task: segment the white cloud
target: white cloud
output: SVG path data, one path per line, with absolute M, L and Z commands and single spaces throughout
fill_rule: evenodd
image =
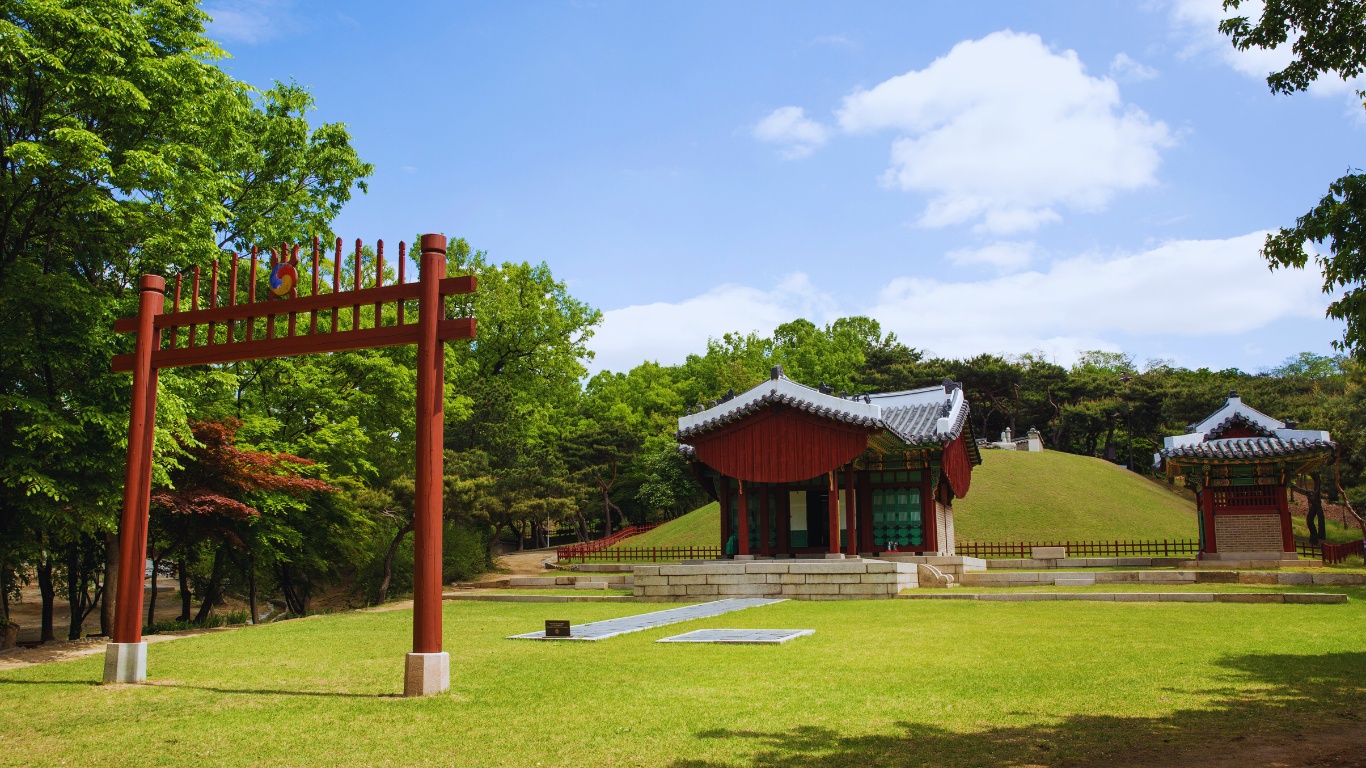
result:
M 1088 76 L 1075 51 L 1052 52 L 1038 36 L 1004 31 L 958 45 L 924 69 L 912 71 L 846 97 L 838 114 L 841 127 L 852 134 L 892 128 L 903 134 L 892 145 L 892 166 L 883 177 L 886 184 L 931 196 L 919 223 L 933 227 L 977 221 L 980 230 L 1002 233 L 1030 230 L 1060 218 L 1059 207 L 1088 211 L 1102 209 L 1117 192 L 1152 185 L 1160 161 L 1159 150 L 1173 143 L 1168 126 L 1123 102 L 1115 80 Z
M 286 0 L 219 0 L 204 7 L 204 11 L 212 18 L 207 30 L 208 35 L 215 40 L 253 45 L 274 40 L 294 30 L 295 24 L 290 12 L 291 3 Z
M 1110 76 L 1117 80 L 1134 82 L 1155 79 L 1159 74 L 1156 69 L 1145 65 L 1133 59 L 1124 52 L 1119 52 L 1112 60 L 1110 66 Z
M 802 108 L 794 106 L 785 106 L 775 110 L 756 125 L 751 133 L 755 139 L 780 145 L 783 156 L 792 159 L 808 156 L 815 149 L 825 144 L 829 137 L 830 129 L 823 125 L 806 117 Z
M 733 332 L 747 333 L 754 330 L 767 335 L 778 325 L 798 317 L 805 317 L 817 322 L 830 322 L 838 317 L 836 304 L 828 295 L 818 291 L 804 274 L 796 273 L 768 291 L 732 284 L 722 285 L 704 294 L 676 303 L 660 302 L 605 311 L 603 324 L 590 343 L 596 354 L 592 369 L 628 370 L 646 360 L 655 360 L 667 365 L 682 362 L 688 354 L 705 353 L 707 340 Z
M 945 254 L 950 261 L 960 266 L 989 265 L 1003 271 L 1016 271 L 1029 265 L 1036 256 L 1037 248 L 1034 242 L 997 242 L 983 247 L 952 250 Z
M 1243 15 L 1255 24 L 1262 14 L 1263 4 L 1258 0 L 1245 1 L 1240 8 L 1224 12 L 1221 0 L 1173 0 L 1171 7 L 1171 21 L 1186 39 L 1185 55 L 1212 54 L 1236 71 L 1247 76 L 1263 79 L 1271 72 L 1281 70 L 1293 60 L 1293 38 L 1274 49 L 1253 48 L 1246 50 L 1235 49 L 1230 38 L 1218 30 L 1219 23 L 1226 18 Z M 1348 82 L 1334 75 L 1320 77 L 1310 85 L 1309 93 L 1320 96 L 1354 94 L 1356 90 L 1366 85 L 1359 76 Z M 1359 101 L 1351 100 L 1354 107 L 1360 107 Z
M 731 284 L 678 303 L 657 303 L 608 311 L 592 346 L 599 353 L 594 367 L 626 370 L 648 359 L 668 364 L 681 363 L 687 354 L 704 352 L 707 339 L 733 331 L 770 333 L 776 325 L 801 316 L 823 324 L 842 314 L 864 314 L 875 318 L 907 344 L 950 357 L 1042 350 L 1066 365 L 1083 349 L 1119 350 L 1121 334 L 1156 340 L 1201 337 L 1227 338 L 1252 332 L 1288 318 L 1321 318 L 1328 299 L 1320 293 L 1321 278 L 1315 270 L 1269 270 L 1258 252 L 1266 233 L 1256 232 L 1228 239 L 1174 241 L 1142 252 L 1108 257 L 1085 255 L 1055 261 L 1046 268 L 977 281 L 948 282 L 906 277 L 893 280 L 865 306 L 840 307 L 802 275 L 793 276 L 770 292 Z

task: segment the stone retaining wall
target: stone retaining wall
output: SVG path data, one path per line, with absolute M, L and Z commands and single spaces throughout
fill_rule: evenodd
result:
M 1094 584 L 1134 583 L 1163 584 L 1223 583 L 1340 586 L 1366 585 L 1366 574 L 1334 573 L 1317 574 L 1289 572 L 1223 571 L 1103 571 L 1081 572 L 1054 571 L 1034 572 L 979 572 L 963 574 L 961 581 L 964 586 L 993 587 L 1014 587 L 1047 585 L 1064 586 L 1086 586 Z
M 896 597 L 900 590 L 919 586 L 916 564 L 854 559 L 844 561 L 810 560 L 723 562 L 719 561 L 679 565 L 640 565 L 634 569 L 634 595 L 637 599 L 656 602 L 710 600 L 738 597 L 778 597 L 803 600 L 887 599 Z

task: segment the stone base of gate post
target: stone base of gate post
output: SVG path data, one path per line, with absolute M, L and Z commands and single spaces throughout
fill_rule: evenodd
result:
M 446 651 L 438 653 L 408 653 L 406 657 L 404 684 L 404 697 L 411 697 L 435 694 L 447 691 L 450 686 L 449 655 Z
M 146 681 L 147 642 L 134 643 L 116 643 L 112 642 L 107 644 L 103 679 L 105 683 L 140 683 Z

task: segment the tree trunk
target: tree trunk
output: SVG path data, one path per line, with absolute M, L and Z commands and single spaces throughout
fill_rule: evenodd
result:
M 219 601 L 219 592 L 223 575 L 224 558 L 222 547 L 215 549 L 214 558 L 209 583 L 202 598 L 200 608 L 194 619 L 194 623 L 199 624 L 206 622 L 213 608 L 215 603 Z
M 250 555 L 248 561 L 248 574 L 247 572 L 249 591 L 249 611 L 251 624 L 255 625 L 259 623 L 259 617 L 255 571 L 255 555 Z
M 68 640 L 77 640 L 81 638 L 82 627 L 87 598 L 85 587 L 84 569 L 82 567 L 79 539 L 68 545 L 66 577 L 69 612 L 68 635 Z
M 42 600 L 41 619 L 41 642 L 55 641 L 54 620 L 54 613 L 55 593 L 52 578 L 52 565 L 50 552 L 44 552 L 37 569 L 39 587 Z
M 155 612 L 157 596 L 157 592 L 158 572 L 161 560 L 158 558 L 154 557 L 152 563 L 152 569 L 150 579 L 150 592 L 148 602 L 148 609 L 146 621 L 146 626 L 151 627 L 155 622 Z M 112 593 L 111 583 L 107 579 L 106 584 L 106 597 Z
M 179 622 L 189 622 L 191 617 L 192 607 L 189 584 L 188 563 L 183 555 L 177 564 L 181 605 L 181 612 L 178 618 Z
M 9 621 L 9 601 L 7 577 L 8 567 L 6 563 L 0 561 L 0 623 L 7 624 Z
M 414 522 L 410 521 L 401 527 L 391 542 L 384 560 L 382 578 L 378 589 L 377 602 L 383 604 L 387 599 L 388 588 L 391 582 L 393 561 L 402 541 L 413 528 Z
M 100 633 L 106 637 L 111 637 L 113 628 L 116 602 L 119 543 L 118 533 L 110 533 L 105 534 L 105 555 L 103 588 L 101 600 L 100 621 Z M 155 600 L 155 572 L 153 577 L 153 587 L 152 600 Z

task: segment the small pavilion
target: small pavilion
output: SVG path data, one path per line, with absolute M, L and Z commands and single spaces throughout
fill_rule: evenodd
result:
M 793 382 L 775 365 L 770 379 L 741 394 L 731 393 L 680 418 L 677 440 L 707 494 L 721 503 L 721 549 L 726 557 L 837 557 L 888 553 L 952 555 L 954 551 L 953 500 L 968 494 L 973 468 L 982 462 L 968 423 L 968 404 L 959 385 L 947 379 L 941 386 L 881 394 L 849 395 Z
M 1223 406 L 1201 422 L 1191 426 L 1187 434 L 1166 438 L 1158 457 L 1168 477 L 1181 477 L 1196 494 L 1201 558 L 1215 560 L 1268 560 L 1297 559 L 1287 492 L 1294 476 L 1312 475 L 1333 456 L 1334 446 L 1327 431 L 1297 429 L 1295 424 L 1279 421 L 1243 403 L 1236 392 L 1231 392 Z

